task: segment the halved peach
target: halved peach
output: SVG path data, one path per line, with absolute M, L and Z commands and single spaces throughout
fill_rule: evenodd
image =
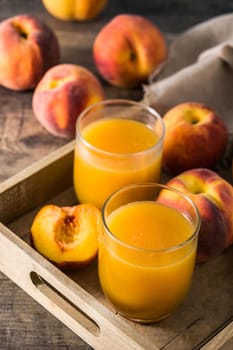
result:
M 54 205 L 46 205 L 40 209 L 34 219 L 31 227 L 30 236 L 32 245 L 37 251 L 61 268 L 73 267 L 87 264 L 93 260 L 97 256 L 98 250 L 98 240 L 102 227 L 100 210 L 91 204 L 80 204 L 73 206 L 61 207 Z

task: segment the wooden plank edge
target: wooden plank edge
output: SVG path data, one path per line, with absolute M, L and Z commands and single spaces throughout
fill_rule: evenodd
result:
M 73 185 L 72 177 L 73 171 L 73 160 L 74 142 L 71 142 L 58 149 L 47 156 L 8 179 L 0 184 L 0 221 L 6 224 L 19 217 L 46 201 L 67 189 Z M 17 201 L 17 205 L 15 205 L 15 201 Z
M 22 170 L 8 179 L 0 183 L 0 194 L 11 188 L 19 183 L 20 183 L 29 177 L 37 173 L 42 169 L 48 166 L 52 163 L 56 161 L 70 153 L 74 150 L 75 142 L 76 141 L 72 141 L 52 152 L 48 155 Z
M 215 350 L 220 349 L 223 345 L 233 337 L 233 316 L 227 320 L 218 328 L 205 339 L 197 346 L 192 350 Z
M 159 350 L 157 347 L 135 331 L 129 324 L 109 310 L 80 286 L 63 273 L 6 227 L 0 223 L 0 270 L 23 290 L 86 342 L 97 350 L 107 349 L 116 350 L 122 349 L 127 350 Z

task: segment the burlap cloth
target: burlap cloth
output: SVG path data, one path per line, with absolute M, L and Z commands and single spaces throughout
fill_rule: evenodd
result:
M 169 109 L 179 103 L 189 101 L 194 101 L 203 103 L 214 109 L 225 122 L 231 135 L 233 131 L 233 14 L 227 14 L 209 20 L 193 27 L 177 36 L 171 43 L 167 62 L 161 73 L 155 78 L 151 76 L 148 84 L 144 86 L 144 102 L 152 106 L 162 115 Z

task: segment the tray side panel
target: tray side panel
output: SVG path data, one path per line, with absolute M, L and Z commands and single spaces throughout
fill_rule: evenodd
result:
M 135 332 L 133 328 L 113 314 L 82 288 L 57 269 L 25 243 L 22 241 L 3 225 L 0 223 L 0 269 L 20 287 L 62 322 L 94 348 L 97 350 L 108 349 L 116 350 L 120 349 L 131 350 L 159 350 L 156 346 Z
M 40 161 L 29 167 L 15 176 L 0 184 L 0 221 L 6 224 L 34 208 L 50 198 L 63 191 L 67 188 L 72 185 L 73 161 L 73 153 L 74 143 L 71 142 Z

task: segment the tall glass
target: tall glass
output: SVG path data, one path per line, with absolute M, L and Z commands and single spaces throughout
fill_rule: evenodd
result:
M 198 210 L 190 198 L 173 188 L 158 184 L 136 184 L 127 186 L 115 192 L 108 198 L 103 207 L 102 214 L 104 228 L 99 244 L 99 277 L 103 292 L 117 312 L 132 320 L 145 323 L 156 322 L 170 315 L 182 302 L 187 294 L 191 284 L 195 264 L 198 234 L 200 226 L 200 218 Z
M 163 141 L 164 135 L 164 124 L 162 119 L 158 113 L 153 109 L 141 103 L 125 100 L 105 100 L 89 107 L 78 117 L 76 128 L 76 142 L 74 164 L 74 187 L 79 201 L 91 203 L 101 208 L 105 200 L 112 192 L 121 187 L 128 184 L 140 182 L 158 182 L 160 178 Z

